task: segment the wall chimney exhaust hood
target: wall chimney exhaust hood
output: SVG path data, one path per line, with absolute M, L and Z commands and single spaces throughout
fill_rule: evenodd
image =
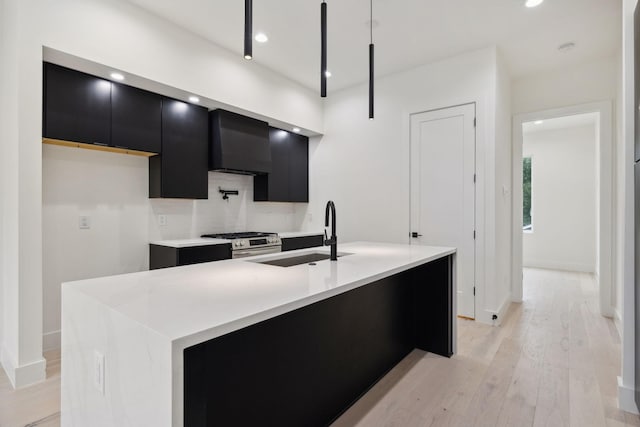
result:
M 224 110 L 218 109 L 210 112 L 210 137 L 209 170 L 216 171 L 251 175 L 271 173 L 271 151 L 269 143 L 269 130 L 268 123 Z

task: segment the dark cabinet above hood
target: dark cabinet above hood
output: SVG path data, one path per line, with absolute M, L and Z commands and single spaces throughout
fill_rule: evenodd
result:
M 209 170 L 245 174 L 262 174 L 271 172 L 271 152 L 269 142 L 269 123 L 220 109 L 210 112 L 210 131 Z

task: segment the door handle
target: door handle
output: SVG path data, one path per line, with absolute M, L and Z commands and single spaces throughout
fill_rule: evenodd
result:
M 412 238 L 417 238 L 422 237 L 422 234 L 420 234 L 417 232 L 412 232 L 411 235 Z

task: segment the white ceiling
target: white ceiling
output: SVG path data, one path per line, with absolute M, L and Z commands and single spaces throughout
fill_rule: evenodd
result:
M 585 113 L 583 114 L 579 114 L 568 116 L 559 117 L 550 119 L 522 123 L 522 129 L 524 134 L 550 130 L 578 127 L 590 125 L 594 126 L 597 124 L 599 116 L 598 113 Z
M 524 0 L 373 0 L 373 19 L 380 22 L 373 33 L 376 50 L 376 75 L 380 76 L 490 45 L 497 45 L 514 77 L 525 75 L 613 55 L 621 46 L 621 0 L 547 0 L 537 8 L 524 8 Z M 254 61 L 282 74 L 314 90 L 319 89 L 320 0 L 254 0 L 254 32 L 263 31 L 270 37 L 267 44 L 253 43 Z M 333 74 L 328 84 L 328 92 L 366 81 L 368 77 L 369 0 L 328 0 L 328 67 Z M 238 0 L 127 0 L 242 56 L 244 1 Z M 573 50 L 563 53 L 556 50 L 559 45 L 569 41 L 577 43 Z

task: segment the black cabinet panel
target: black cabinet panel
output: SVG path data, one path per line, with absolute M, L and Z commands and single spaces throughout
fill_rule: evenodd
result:
M 452 353 L 452 327 L 453 317 L 451 260 L 450 256 L 377 281 L 188 348 L 184 349 L 184 425 L 192 427 L 219 426 L 327 426 L 414 348 L 450 357 Z
M 290 184 L 289 189 L 289 201 L 294 202 L 308 202 L 308 146 L 309 148 L 308 138 L 297 134 L 290 134 L 290 142 L 289 146 L 290 154 L 290 175 L 289 180 Z
M 268 123 L 266 122 L 223 110 L 219 109 L 210 112 L 210 132 L 211 144 L 209 164 L 210 170 L 234 171 L 244 173 L 269 173 L 272 169 L 269 142 L 269 132 Z
M 208 113 L 205 108 L 196 106 L 172 99 L 164 98 L 162 106 L 162 154 L 149 159 L 150 172 L 149 189 L 149 197 L 204 199 L 208 198 L 208 165 L 207 161 L 208 147 Z
M 112 84 L 112 125 L 111 144 L 116 147 L 155 153 L 161 153 L 161 123 L 162 97 L 157 94 L 121 84 Z
M 288 251 L 292 250 L 323 246 L 324 242 L 324 235 L 316 235 L 314 236 L 306 236 L 291 238 L 282 238 L 282 251 Z
M 150 270 L 156 269 L 201 263 L 222 260 L 231 258 L 231 244 L 222 244 L 176 248 L 158 245 L 150 244 Z
M 102 145 L 109 145 L 111 138 L 111 82 L 99 78 L 50 63 L 44 63 L 43 137 L 47 138 Z
M 272 171 L 268 174 L 254 176 L 254 201 L 295 202 L 308 202 L 308 141 L 307 137 L 275 128 L 269 128 L 269 138 L 271 150 Z

